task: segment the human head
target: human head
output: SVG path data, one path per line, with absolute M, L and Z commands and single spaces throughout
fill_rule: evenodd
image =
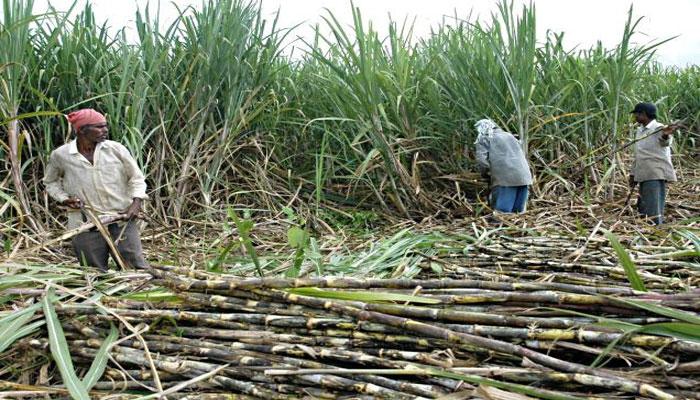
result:
M 655 105 L 651 103 L 642 102 L 635 105 L 634 109 L 631 112 L 635 117 L 636 122 L 645 125 L 652 121 L 656 119 L 656 114 L 657 110 Z
M 67 115 L 67 119 L 74 129 L 79 139 L 93 143 L 98 143 L 107 139 L 108 128 L 105 116 L 93 109 L 81 109 Z
M 67 115 L 67 119 L 74 129 L 76 133 L 80 133 L 81 128 L 86 125 L 95 125 L 102 124 L 106 123 L 106 119 L 103 114 L 100 113 L 93 109 L 87 108 L 89 109 L 82 109 L 72 112 Z
M 490 137 L 497 128 L 498 130 L 498 125 L 494 121 L 490 119 L 482 119 L 477 121 L 474 126 L 478 133 L 477 141 L 482 137 Z

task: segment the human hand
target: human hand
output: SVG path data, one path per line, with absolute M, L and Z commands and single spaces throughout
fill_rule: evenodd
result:
M 126 217 L 126 219 L 130 220 L 138 216 L 139 213 L 141 209 L 141 199 L 139 198 L 134 198 L 130 206 L 122 212 Z
M 82 206 L 82 202 L 79 198 L 75 197 L 69 197 L 69 198 L 62 202 L 61 204 L 70 208 L 75 209 L 80 209 Z

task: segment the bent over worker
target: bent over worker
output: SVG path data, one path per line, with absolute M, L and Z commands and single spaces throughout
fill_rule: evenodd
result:
M 528 186 L 532 184 L 532 176 L 525 156 L 522 150 L 520 142 L 512 134 L 501 129 L 491 119 L 482 119 L 475 124 L 478 134 L 476 142 L 476 157 L 479 169 L 483 175 L 490 175 L 492 191 L 491 196 L 493 209 L 505 213 L 520 213 L 525 211 L 528 197 Z
M 648 103 L 638 103 L 631 112 L 634 116 L 636 122 L 640 125 L 635 134 L 634 159 L 629 180 L 631 188 L 639 183 L 639 192 L 638 211 L 642 216 L 651 218 L 653 223 L 658 225 L 663 223 L 667 182 L 673 182 L 677 180 L 671 157 L 671 149 L 673 126 L 666 126 L 656 121 L 657 110 L 654 104 Z
M 123 215 L 124 221 L 111 223 L 106 227 L 122 258 L 128 266 L 142 268 L 147 266 L 143 256 L 140 237 L 135 218 L 139 213 L 143 199 L 147 199 L 145 179 L 136 162 L 124 145 L 117 142 L 108 140 L 108 126 L 104 115 L 92 109 L 83 109 L 70 113 L 67 117 L 76 135 L 75 139 L 61 146 L 52 152 L 45 172 L 44 183 L 48 194 L 59 203 L 69 208 L 67 229 L 76 228 L 88 220 L 85 208 L 89 205 L 97 216 L 108 215 Z M 107 271 L 110 247 L 97 228 L 73 237 L 73 247 L 79 262 Z

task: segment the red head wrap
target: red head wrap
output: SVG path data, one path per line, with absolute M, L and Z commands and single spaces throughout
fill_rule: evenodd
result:
M 86 125 L 106 123 L 106 119 L 103 114 L 98 112 L 93 109 L 83 109 L 72 112 L 66 116 L 69 122 L 74 128 L 77 133 L 82 126 Z

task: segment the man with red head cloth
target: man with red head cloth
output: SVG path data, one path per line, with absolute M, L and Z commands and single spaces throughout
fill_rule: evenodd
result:
M 135 219 L 141 208 L 142 199 L 147 199 L 145 179 L 135 160 L 124 146 L 117 142 L 108 140 L 108 125 L 104 116 L 93 109 L 83 109 L 70 113 L 67 117 L 77 137 L 52 152 L 45 173 L 44 181 L 48 194 L 58 202 L 68 208 L 68 229 L 73 229 L 88 221 L 86 213 L 90 211 L 99 216 L 106 215 L 123 215 L 123 221 L 110 224 L 107 228 L 123 260 L 131 267 L 142 268 L 147 266 L 143 256 L 139 233 Z M 73 240 L 73 247 L 79 262 L 107 271 L 110 248 L 104 237 L 97 229 L 79 234 Z

